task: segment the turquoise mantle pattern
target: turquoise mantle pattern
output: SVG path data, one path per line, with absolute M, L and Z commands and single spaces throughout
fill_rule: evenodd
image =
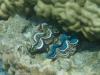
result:
M 62 56 L 69 56 L 75 52 L 76 50 L 76 46 L 77 46 L 79 41 L 76 36 L 76 35 L 69 36 L 68 33 L 64 32 L 60 33 L 60 31 L 56 28 L 52 26 L 50 26 L 46 23 L 41 23 L 43 24 L 36 25 L 38 26 L 37 31 L 33 36 L 33 39 L 34 43 L 32 47 L 34 50 L 38 52 L 39 51 L 45 50 L 47 53 L 46 57 L 50 59 L 54 59 L 58 57 L 59 55 Z

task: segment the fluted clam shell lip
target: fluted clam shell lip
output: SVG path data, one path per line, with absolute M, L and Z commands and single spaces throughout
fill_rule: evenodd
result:
M 40 37 L 40 40 L 39 40 L 41 44 L 40 45 L 39 47 L 37 44 L 36 49 L 41 49 L 42 48 L 44 44 L 42 39 Z
M 37 36 L 39 35 L 43 35 L 45 33 L 39 33 L 39 32 L 35 34 L 33 39 L 34 39 L 35 42 L 37 42 Z
M 48 28 L 49 34 L 48 36 L 41 37 L 44 39 L 48 39 L 52 37 L 52 31 L 49 29 Z
M 63 52 L 67 51 L 65 50 L 69 48 L 69 44 L 67 39 L 60 48 L 61 53 L 62 52 Z
M 70 41 L 70 44 L 77 45 L 79 41 L 78 39 L 72 39 L 74 40 Z

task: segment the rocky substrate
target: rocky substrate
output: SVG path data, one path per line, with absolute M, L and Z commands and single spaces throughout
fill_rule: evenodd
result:
M 79 48 L 78 48 L 76 53 L 70 57 L 68 58 L 64 58 L 60 57 L 55 60 L 48 59 L 45 57 L 45 53 L 40 54 L 32 55 L 29 54 L 28 51 L 32 45 L 31 38 L 31 33 L 27 33 L 27 31 L 23 33 L 24 28 L 29 28 L 29 31 L 33 30 L 34 32 L 34 28 L 28 27 L 31 23 L 28 21 L 17 15 L 13 18 L 10 18 L 6 21 L 0 21 L 0 59 L 2 59 L 3 63 L 3 67 L 9 74 L 10 75 L 99 75 L 100 73 L 100 45 L 96 43 L 88 43 L 90 42 L 80 40 Z M 26 35 L 27 37 L 27 38 L 25 37 Z

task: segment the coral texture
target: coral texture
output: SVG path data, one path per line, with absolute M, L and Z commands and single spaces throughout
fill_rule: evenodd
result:
M 47 18 L 51 18 L 50 17 L 54 20 L 57 20 L 58 24 L 59 22 L 60 24 L 64 29 L 64 30 L 69 31 L 80 32 L 88 39 L 92 41 L 95 40 L 100 39 L 100 11 L 99 11 L 100 9 L 98 5 L 96 3 L 100 0 L 95 0 L 97 1 L 93 0 L 92 1 L 90 0 L 38 0 L 36 6 L 35 4 L 34 10 L 36 11 L 37 15 Z
M 36 1 L 34 0 L 29 1 L 31 0 L 26 1 L 28 0 L 0 0 L 0 18 L 5 18 L 5 19 L 9 17 L 10 16 L 15 15 L 13 14 L 18 13 L 22 15 L 27 15 L 31 12 L 34 5 Z
M 1 20 L 3 18 L 7 19 L 10 16 L 15 14 L 16 13 L 23 15 L 28 16 L 36 15 L 41 16 L 47 19 L 50 19 L 55 20 L 61 25 L 63 29 L 67 31 L 80 32 L 89 40 L 93 41 L 98 40 L 100 40 L 100 13 L 99 9 L 100 10 L 99 6 L 100 2 L 99 0 L 1 0 L 0 3 L 0 16 Z

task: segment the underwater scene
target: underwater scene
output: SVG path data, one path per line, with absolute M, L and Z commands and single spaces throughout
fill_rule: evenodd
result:
M 0 0 L 0 75 L 100 75 L 100 0 Z

